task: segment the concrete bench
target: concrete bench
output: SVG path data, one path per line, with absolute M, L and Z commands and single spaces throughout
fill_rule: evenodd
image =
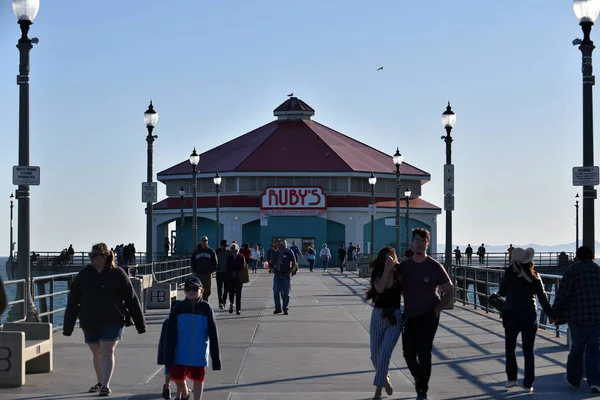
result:
M 149 289 L 153 283 L 153 278 L 151 274 L 145 274 L 147 275 L 141 274 L 143 275 L 136 275 L 136 277 L 132 277 L 130 278 L 133 287 L 142 305 L 144 313 L 147 308 L 147 294 Z
M 53 349 L 52 324 L 48 323 L 5 323 L 0 334 L 0 387 L 19 387 L 24 385 L 26 380 L 26 373 L 47 373 L 53 371 Z
M 175 282 L 166 282 L 164 283 L 153 283 L 147 292 L 145 304 L 146 304 L 145 308 L 150 309 L 170 309 L 172 302 L 176 301 L 177 295 L 177 287 Z

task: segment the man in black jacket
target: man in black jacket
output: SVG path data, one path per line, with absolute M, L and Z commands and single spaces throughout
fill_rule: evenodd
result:
M 215 251 L 208 246 L 208 237 L 203 235 L 197 248 L 193 253 L 191 257 L 191 272 L 200 279 L 204 289 L 202 296 L 203 300 L 208 302 L 211 292 L 211 283 L 212 275 L 217 269 L 217 259 Z

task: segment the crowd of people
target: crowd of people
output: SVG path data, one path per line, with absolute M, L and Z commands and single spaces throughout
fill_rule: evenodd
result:
M 165 366 L 165 379 L 162 396 L 168 400 L 171 396 L 170 382 L 176 382 L 178 400 L 201 400 L 209 359 L 213 370 L 221 370 L 218 328 L 214 312 L 209 303 L 212 286 L 212 274 L 216 273 L 218 307 L 224 311 L 229 297 L 229 313 L 242 314 L 242 286 L 250 281 L 250 270 L 254 270 L 253 259 L 273 274 L 273 314 L 289 315 L 292 278 L 298 270 L 298 262 L 301 252 L 294 242 L 289 247 L 286 239 L 279 239 L 265 254 L 245 243 L 241 247 L 235 242 L 221 241 L 216 252 L 210 247 L 208 237 L 203 236 L 191 259 L 191 274 L 184 282 L 185 299 L 173 304 L 158 341 L 158 363 Z M 373 305 L 370 326 L 370 354 L 375 373 L 373 382 L 375 389 L 374 400 L 381 399 L 384 391 L 390 397 L 394 390 L 389 373 L 389 364 L 396 345 L 401 337 L 404 360 L 414 380 L 418 400 L 426 399 L 432 372 L 431 353 L 442 311 L 453 301 L 453 287 L 449 276 L 441 264 L 426 254 L 431 238 L 427 229 L 413 229 L 411 247 L 400 260 L 393 247 L 384 246 L 370 262 L 370 284 L 364 298 Z M 565 382 L 569 387 L 579 388 L 585 371 L 590 392 L 600 393 L 600 267 L 594 261 L 593 251 L 583 245 L 577 250 L 576 261 L 564 274 L 553 305 L 548 300 L 541 277 L 534 269 L 534 249 L 513 248 L 497 294 L 501 301 L 500 309 L 505 334 L 506 388 L 518 387 L 516 354 L 517 338 L 521 334 L 524 363 L 523 391 L 531 394 L 535 378 L 535 342 L 537 330 L 537 299 L 552 323 L 569 325 L 572 341 L 566 368 Z M 134 325 L 139 334 L 146 333 L 146 324 L 140 303 L 127 273 L 116 265 L 117 255 L 102 242 L 93 246 L 89 254 L 90 264 L 79 272 L 71 285 L 64 319 L 63 334 L 70 337 L 78 320 L 91 354 L 97 381 L 88 391 L 104 396 L 111 395 L 110 383 L 115 365 L 115 352 L 126 326 Z M 353 259 L 360 251 L 351 243 L 347 250 L 341 246 L 337 253 L 338 261 Z M 319 253 L 325 269 L 332 254 L 325 243 Z M 0 279 L 0 314 L 7 308 L 7 302 L 4 285 Z M 316 252 L 312 246 L 307 249 L 308 261 L 316 259 Z M 188 378 L 194 383 L 191 389 L 185 383 Z

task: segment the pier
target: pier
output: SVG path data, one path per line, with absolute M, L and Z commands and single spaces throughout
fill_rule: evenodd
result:
M 374 370 L 369 360 L 369 327 L 371 307 L 362 300 L 368 281 L 354 272 L 341 273 L 334 268 L 325 273 L 316 268 L 313 274 L 303 268 L 293 279 L 290 315 L 273 315 L 272 276 L 265 270 L 260 270 L 243 289 L 242 316 L 218 310 L 215 294 L 211 296 L 211 303 L 215 309 L 219 331 L 223 370 L 214 372 L 208 367 L 204 398 L 209 400 L 316 399 L 344 400 L 372 398 Z M 431 399 L 480 399 L 509 398 L 525 395 L 519 388 L 505 389 L 504 336 L 500 317 L 492 311 L 469 303 L 468 295 L 464 303 L 457 300 L 453 309 L 443 312 L 434 344 L 433 370 L 429 394 Z M 54 337 L 54 372 L 46 374 L 27 375 L 27 383 L 24 387 L 0 389 L 0 396 L 5 400 L 28 399 L 79 399 L 96 396 L 85 392 L 95 381 L 89 349 L 83 342 L 82 333 L 78 328 L 71 337 L 64 337 L 58 331 Z M 161 325 L 167 315 L 166 311 L 150 310 L 146 313 L 148 332 L 139 336 L 133 327 L 127 328 L 116 353 L 117 362 L 112 385 L 114 399 L 159 399 L 163 380 L 163 369 L 155 363 Z M 570 391 L 562 381 L 568 351 L 565 336 L 557 337 L 557 331 L 540 329 L 536 343 L 536 371 L 535 392 L 529 398 L 558 399 L 578 399 L 593 398 L 583 383 L 580 392 Z M 390 371 L 395 390 L 393 399 L 415 399 L 412 377 L 405 366 L 400 341 L 393 355 Z M 523 368 L 523 359 L 519 358 L 519 366 Z

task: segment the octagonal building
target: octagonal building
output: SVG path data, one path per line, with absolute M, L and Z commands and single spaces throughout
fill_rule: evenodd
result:
M 165 237 L 176 240 L 176 252 L 191 253 L 195 247 L 192 232 L 193 200 L 197 202 L 198 238 L 208 235 L 211 247 L 217 248 L 216 210 L 217 198 L 213 179 L 217 171 L 222 178 L 220 189 L 220 238 L 239 243 L 260 244 L 266 249 L 278 238 L 286 238 L 290 244 L 294 240 L 305 256 L 308 245 L 313 245 L 317 251 L 326 243 L 335 259 L 336 249 L 342 244 L 360 244 L 361 252 L 368 253 L 371 243 L 369 206 L 371 202 L 371 190 L 368 179 L 372 172 L 377 178 L 375 189 L 375 251 L 385 245 L 395 246 L 396 181 L 394 164 L 391 156 L 313 120 L 314 109 L 297 97 L 291 97 L 274 110 L 275 120 L 214 148 L 201 153 L 198 167 L 196 200 L 192 195 L 192 167 L 188 159 L 158 173 L 157 179 L 166 185 L 167 198 L 154 205 L 155 252 L 162 252 Z M 420 198 L 421 186 L 430 180 L 430 174 L 405 162 L 400 167 L 401 253 L 406 249 L 406 217 L 407 207 L 404 195 L 405 188 L 410 188 L 409 230 L 420 226 L 429 229 L 432 235 L 431 252 L 436 252 L 437 235 L 436 218 L 441 212 L 440 208 Z M 168 224 L 176 220 L 176 229 L 169 237 Z M 181 187 L 186 191 L 182 203 L 179 192 Z M 308 264 L 304 256 L 299 264 Z M 181 220 L 181 206 L 184 216 Z

